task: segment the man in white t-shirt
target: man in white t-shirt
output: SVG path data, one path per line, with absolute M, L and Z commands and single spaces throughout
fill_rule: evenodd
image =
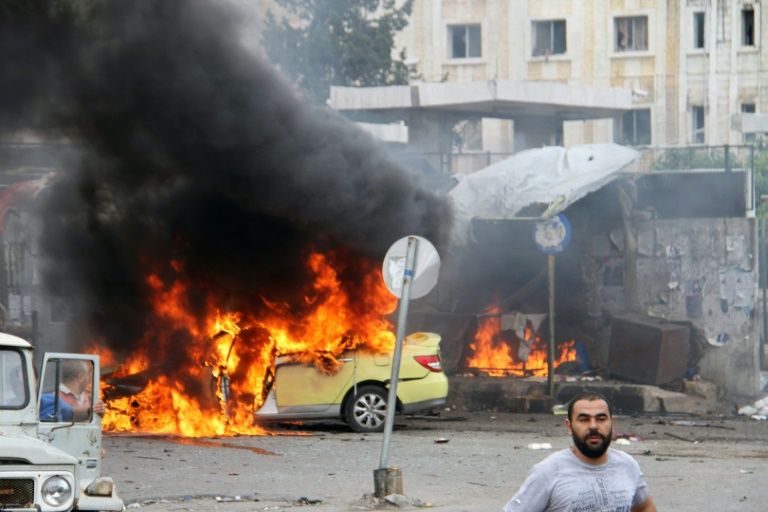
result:
M 622 451 L 609 448 L 613 434 L 612 413 L 608 400 L 596 393 L 586 392 L 575 397 L 569 404 L 566 426 L 573 439 L 573 444 L 570 448 L 556 452 L 534 466 L 519 490 L 504 507 L 503 512 L 656 512 L 656 508 L 647 490 L 647 485 L 638 463 L 629 455 Z

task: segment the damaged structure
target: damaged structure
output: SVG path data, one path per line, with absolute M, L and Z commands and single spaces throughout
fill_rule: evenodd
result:
M 13 140 L 0 144 L 0 240 L 2 247 L 0 260 L 0 331 L 17 335 L 29 341 L 42 352 L 57 349 L 73 349 L 74 345 L 62 346 L 62 340 L 68 340 L 71 318 L 68 297 L 53 294 L 44 288 L 42 276 L 44 262 L 40 248 L 43 235 L 43 223 L 41 215 L 44 191 L 53 179 L 62 162 L 73 157 L 75 151 L 72 146 L 64 144 L 43 144 L 38 141 Z
M 751 215 L 752 203 L 746 194 L 749 172 L 701 172 L 668 172 L 635 177 L 637 198 L 630 214 L 623 217 L 624 226 L 616 226 L 607 232 L 591 234 L 582 264 L 589 316 L 614 315 L 629 311 L 690 325 L 692 350 L 689 358 L 688 377 L 697 374 L 722 386 L 729 395 L 753 396 L 760 391 L 760 344 L 757 293 L 758 260 L 756 219 Z
M 409 329 L 434 331 L 441 335 L 445 369 L 456 376 L 477 370 L 470 362 L 477 349 L 478 332 L 485 319 L 499 320 L 492 342 L 507 346 L 514 359 L 527 358 L 537 339 L 548 340 L 546 257 L 534 242 L 532 232 L 537 221 L 562 212 L 570 221 L 572 241 L 556 259 L 556 341 L 561 349 L 571 351 L 570 370 L 574 375 L 588 371 L 621 381 L 674 387 L 683 379 L 696 376 L 713 383 L 731 397 L 755 397 L 759 392 L 763 342 L 761 334 L 763 311 L 758 296 L 758 233 L 753 190 L 753 147 L 674 148 L 638 151 L 615 144 L 530 149 L 476 172 L 462 175 L 448 192 L 457 214 L 451 251 L 446 255 L 437 289 L 413 305 Z M 50 166 L 20 166 L 25 171 L 5 185 L 2 195 L 2 298 L 4 330 L 23 335 L 45 349 L 69 337 L 72 323 L 64 301 L 41 289 L 39 247 L 42 230 L 37 196 L 50 178 Z M 539 376 L 529 359 L 529 367 L 502 375 Z M 565 372 L 569 364 L 561 364 L 556 372 Z
M 674 146 L 635 150 L 609 143 L 559 148 L 560 133 L 565 120 L 618 119 L 632 108 L 631 91 L 549 83 L 491 81 L 368 88 L 332 87 L 328 104 L 357 121 L 385 123 L 400 120 L 407 128 L 407 137 L 400 141 L 400 160 L 452 197 L 456 219 L 451 252 L 445 257 L 439 287 L 416 308 L 413 328 L 438 332 L 443 336 L 443 350 L 449 372 L 460 373 L 481 366 L 504 364 L 535 338 L 548 339 L 546 320 L 539 331 L 521 337 L 503 326 L 511 324 L 508 315 L 534 316 L 548 312 L 547 257 L 535 244 L 531 233 L 536 222 L 563 212 L 572 226 L 571 243 L 556 259 L 556 336 L 566 360 L 580 359 L 580 367 L 634 382 L 677 387 L 684 378 L 696 376 L 716 384 L 722 392 L 734 397 L 752 397 L 759 393 L 762 359 L 761 310 L 758 298 L 758 234 L 754 195 L 754 146 Z M 511 155 L 453 148 L 451 126 L 469 114 L 515 121 L 515 148 L 531 148 Z M 476 363 L 472 353 L 478 351 L 478 337 L 488 318 L 497 318 L 496 333 L 488 338 L 507 354 L 495 363 Z M 627 372 L 621 358 L 633 358 L 632 335 L 655 346 L 656 356 L 633 360 L 634 364 L 656 366 Z M 667 341 L 665 322 L 688 329 L 687 345 Z M 535 375 L 527 361 L 514 361 L 521 366 L 513 374 Z M 612 338 L 612 326 L 621 317 L 625 335 Z
M 592 145 L 528 150 L 464 178 L 452 191 L 471 188 L 472 194 L 456 193 L 460 230 L 467 215 L 462 204 L 477 203 L 468 232 L 454 237 L 459 243 L 448 256 L 439 288 L 421 304 L 415 316 L 418 327 L 442 333 L 447 362 L 454 373 L 466 372 L 477 345 L 477 335 L 484 318 L 497 316 L 500 320 L 494 340 L 515 356 L 520 354 L 521 337 L 513 332 L 509 319 L 520 314 L 533 318 L 547 311 L 546 256 L 537 248 L 531 233 L 537 220 L 561 212 L 568 217 L 572 231 L 570 244 L 557 256 L 555 329 L 557 344 L 576 344 L 577 373 L 587 370 L 624 381 L 681 389 L 683 379 L 698 378 L 714 383 L 729 397 L 753 397 L 759 393 L 762 348 L 758 294 L 758 230 L 753 206 L 752 147 L 688 148 L 636 151 L 616 145 Z M 517 183 L 510 192 L 506 201 L 498 200 L 504 193 L 503 183 Z M 546 320 L 537 336 L 544 341 L 549 337 Z M 548 164 L 545 154 L 555 154 Z

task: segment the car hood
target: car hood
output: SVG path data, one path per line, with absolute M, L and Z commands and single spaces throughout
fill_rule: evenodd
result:
M 73 465 L 77 463 L 77 459 L 63 451 L 50 445 L 44 441 L 20 434 L 8 434 L 0 433 L 0 460 L 7 459 L 24 459 L 28 461 L 32 464 L 38 464 L 42 465 L 51 464 L 69 464 Z

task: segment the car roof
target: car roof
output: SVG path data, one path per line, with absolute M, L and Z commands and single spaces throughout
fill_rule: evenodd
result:
M 0 333 L 0 345 L 5 346 L 19 347 L 26 348 L 31 348 L 31 344 L 23 339 L 19 337 L 12 335 L 4 333 Z

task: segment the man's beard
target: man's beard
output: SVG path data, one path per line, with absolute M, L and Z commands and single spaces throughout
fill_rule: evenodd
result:
M 612 430 L 609 432 L 607 437 L 602 435 L 601 433 L 595 430 L 591 430 L 586 434 L 585 439 L 579 438 L 575 432 L 572 433 L 573 443 L 582 454 L 589 458 L 596 459 L 601 457 L 607 450 L 610 445 L 612 436 Z M 586 442 L 586 438 L 594 435 L 599 435 L 602 439 L 602 443 L 596 447 L 592 447 Z

